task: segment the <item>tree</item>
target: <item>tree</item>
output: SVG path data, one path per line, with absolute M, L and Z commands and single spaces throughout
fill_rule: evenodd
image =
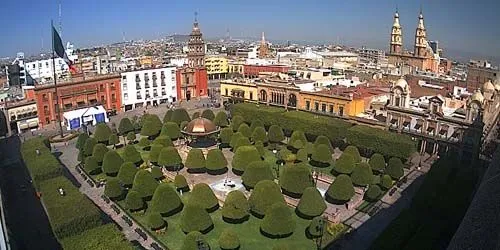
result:
M 185 164 L 184 164 L 190 173 L 202 173 L 206 171 L 206 161 L 203 153 L 201 149 L 197 148 L 192 148 L 189 152 L 186 159 Z
M 251 123 L 251 124 L 250 128 L 252 132 L 258 127 L 260 127 L 264 128 L 264 124 L 259 120 L 255 119 L 253 119 Z
M 190 199 L 194 200 L 209 212 L 213 212 L 217 210 L 219 206 L 218 200 L 213 191 L 206 183 L 199 183 L 195 185 L 194 185 L 193 189 L 191 193 Z
M 357 163 L 361 162 L 361 157 L 359 152 L 357 148 L 357 147 L 350 145 L 352 146 L 347 146 L 344 151 L 343 154 L 349 154 L 354 157 L 353 158 L 356 164 Z
M 342 154 L 336 161 L 333 168 L 334 171 L 339 174 L 351 174 L 354 168 L 355 164 L 355 162 L 352 155 L 350 154 L 342 153 Z
M 153 141 L 153 145 L 154 144 L 162 145 L 163 147 L 174 146 L 172 142 L 170 137 L 165 135 L 160 135 Z
M 132 123 L 129 118 L 125 117 L 126 118 L 122 118 L 120 121 L 118 130 L 121 135 L 125 135 L 129 133 L 134 131 L 134 127 Z
M 171 121 L 171 119 L 173 112 L 170 108 L 165 114 L 163 119 L 163 123 L 167 123 L 167 122 Z
M 238 128 L 238 132 L 240 132 L 243 136 L 248 138 L 249 137 L 252 135 L 252 131 L 251 131 L 249 126 L 245 123 L 242 123 Z
M 163 149 L 163 145 L 159 144 L 152 144 L 150 151 L 149 158 L 150 162 L 155 163 L 159 162 L 158 161 L 159 155 L 162 149 Z
M 159 213 L 153 212 L 148 212 L 147 219 L 147 224 L 151 230 L 158 230 L 162 229 L 166 226 L 166 222 Z
M 144 137 L 140 139 L 138 145 L 139 147 L 144 148 L 149 146 L 151 142 L 149 141 L 147 137 Z
M 100 143 L 99 143 L 94 146 L 92 155 L 99 164 L 102 164 L 104 156 L 105 153 L 109 151 L 109 150 L 104 144 Z
M 384 158 L 381 154 L 377 153 L 376 153 L 372 155 L 369 161 L 369 163 L 373 171 L 377 173 L 383 173 L 386 167 L 385 159 Z
M 334 149 L 330 142 L 329 138 L 323 135 L 321 135 L 317 137 L 314 143 L 315 146 L 318 146 L 320 144 L 326 145 L 332 154 L 334 150 Z
M 234 132 L 236 132 L 241 124 L 244 123 L 244 120 L 242 116 L 236 115 L 232 117 L 231 123 L 231 127 Z
M 208 151 L 208 152 L 206 160 L 206 165 L 207 173 L 214 175 L 221 174 L 225 173 L 227 170 L 227 165 L 228 163 L 221 149 L 212 149 Z
M 181 250 L 190 250 L 207 249 L 211 249 L 209 245 L 201 233 L 197 231 L 193 231 L 189 233 L 188 233 L 184 240 Z
M 295 153 L 294 155 L 290 150 L 286 149 L 288 148 L 284 148 L 280 150 L 277 155 L 279 160 L 284 163 L 289 164 L 293 163 L 296 159 Z
M 364 199 L 371 202 L 377 201 L 382 193 L 382 192 L 381 188 L 377 185 L 370 185 L 364 196 Z
M 240 248 L 240 242 L 238 236 L 235 232 L 230 229 L 225 229 L 221 234 L 218 239 L 218 241 L 219 245 L 222 250 L 236 250 Z
M 183 175 L 177 174 L 174 179 L 174 184 L 177 190 L 177 191 L 188 192 L 190 189 L 186 179 Z
M 322 215 L 325 210 L 326 210 L 327 206 L 319 190 L 315 187 L 307 187 L 304 191 L 302 196 L 295 210 L 296 214 L 300 217 L 304 219 L 311 219 L 317 216 Z
M 385 189 L 386 190 L 390 189 L 392 187 L 393 183 L 391 176 L 390 176 L 386 174 L 382 176 L 381 179 L 380 183 L 381 187 Z
M 241 136 L 243 137 L 239 137 L 234 145 L 233 150 L 234 151 L 236 151 L 239 147 L 244 146 L 248 146 L 252 145 L 248 138 Z
M 145 114 L 143 117 L 143 123 L 141 129 L 141 135 L 146 136 L 155 136 L 159 134 L 162 127 L 162 123 L 158 116 L 156 115 L 149 114 Z
M 150 199 L 158 185 L 158 183 L 153 177 L 149 171 L 142 169 L 140 169 L 136 174 L 133 184 L 133 190 L 137 191 L 139 193 L 140 197 L 146 200 Z
M 213 223 L 211 218 L 207 211 L 199 204 L 196 202 L 190 201 L 185 207 L 182 212 L 180 224 L 181 230 L 185 233 L 196 231 L 203 233 L 209 233 L 213 228 Z
M 244 172 L 248 163 L 255 161 L 260 161 L 261 159 L 260 155 L 256 148 L 253 146 L 242 146 L 237 149 L 232 161 L 232 171 L 237 175 L 242 175 Z
M 354 196 L 355 192 L 354 187 L 350 178 L 348 175 L 341 174 L 335 178 L 334 182 L 330 185 L 326 193 L 325 198 L 327 202 L 334 204 L 343 204 L 347 202 Z
M 215 117 L 215 115 L 211 109 L 206 109 L 202 112 L 201 117 L 202 117 L 212 121 L 214 121 Z
M 329 167 L 332 161 L 332 157 L 331 152 L 327 145 L 323 144 L 319 144 L 315 146 L 315 149 L 311 157 L 311 165 L 313 165 L 317 167 Z
M 262 220 L 260 228 L 262 233 L 267 237 L 272 238 L 282 238 L 289 237 L 295 231 L 296 223 L 293 218 L 290 210 L 286 204 L 280 203 L 274 203 L 270 208 L 263 220 Z
M 243 185 L 248 189 L 253 189 L 254 187 L 259 181 L 264 180 L 274 180 L 274 175 L 269 164 L 267 162 L 259 160 L 260 161 L 255 161 L 248 163 L 248 165 L 241 178 L 242 180 Z
M 230 223 L 241 223 L 249 219 L 249 204 L 246 197 L 241 191 L 237 190 L 232 190 L 234 191 L 229 192 L 225 200 L 224 205 L 221 210 L 222 217 L 225 222 Z
M 266 150 L 262 141 L 256 141 L 254 144 L 254 145 L 258 151 L 261 157 L 264 157 Z
M 177 193 L 169 184 L 165 183 L 160 183 L 154 192 L 150 205 L 149 211 L 161 214 L 163 216 L 171 216 L 181 211 L 183 207 L 183 203 Z
M 312 219 L 309 226 L 306 229 L 307 233 L 305 234 L 311 237 L 309 238 L 320 238 L 324 233 L 325 226 L 327 223 L 323 217 L 319 216 L 313 218 Z
M 114 134 L 111 134 L 108 140 L 108 144 L 111 145 L 113 145 L 113 148 L 116 148 L 116 145 L 120 143 L 119 140 L 119 138 L 117 134 L 116 133 L 112 133 Z
M 229 146 L 231 140 L 233 135 L 233 132 L 231 128 L 222 128 L 219 135 L 219 139 L 221 143 L 222 144 L 226 147 Z
M 102 165 L 102 169 L 105 174 L 109 176 L 116 176 L 121 166 L 124 162 L 124 161 L 116 151 L 111 150 L 111 151 L 106 152 L 104 156 Z
M 96 159 L 92 156 L 89 156 L 85 158 L 84 169 L 88 174 L 93 175 L 98 174 L 101 170 L 101 169 Z
M 132 143 L 136 140 L 136 136 L 135 132 L 131 131 L 133 132 L 129 132 L 126 137 L 126 138 L 130 144 L 132 141 Z
M 111 134 L 112 133 L 110 128 L 104 123 L 100 123 L 96 125 L 96 128 L 94 133 L 94 137 L 97 141 L 99 143 L 107 143 Z
M 82 148 L 81 150 L 79 150 L 78 156 L 77 158 L 78 162 L 82 163 L 80 162 L 84 161 L 85 158 L 84 153 Z
M 139 165 L 142 163 L 142 159 L 140 154 L 133 145 L 127 145 L 126 147 L 125 145 L 123 156 L 124 161 L 131 162 L 132 162 L 137 165 Z
M 298 161 L 306 163 L 309 162 L 308 154 L 306 149 L 302 148 L 304 149 L 300 149 L 297 151 L 296 158 Z
M 293 132 L 288 142 L 288 146 L 294 148 L 292 149 L 298 150 L 304 148 L 307 142 L 308 142 L 303 132 L 299 130 L 297 130 Z M 297 142 L 298 141 L 300 142 Z
M 107 180 L 105 186 L 104 194 L 110 198 L 112 199 L 116 199 L 120 198 L 123 194 L 123 190 L 121 185 L 120 184 L 119 180 L 115 178 L 110 178 L 112 179 Z
M 154 166 L 151 169 L 151 173 L 154 179 L 155 178 L 157 180 L 161 180 L 165 178 L 162 171 L 160 167 Z
M 182 167 L 182 160 L 176 148 L 172 147 L 164 147 L 160 152 L 158 159 L 158 165 L 165 167 L 167 170 L 172 171 L 177 171 L 181 169 Z
M 273 125 L 269 128 L 268 135 L 269 141 L 272 143 L 278 143 L 282 142 L 285 138 L 283 131 L 281 127 L 277 125 Z
M 294 164 L 288 165 L 283 168 L 283 172 L 280 176 L 280 185 L 283 193 L 294 198 L 300 198 L 306 188 L 314 186 L 314 182 L 309 168 L 305 163 L 300 163 L 298 164 Z
M 249 198 L 250 210 L 255 217 L 262 218 L 266 213 L 266 212 L 273 204 L 278 203 L 286 204 L 283 195 L 281 194 L 279 186 L 273 181 L 269 180 L 263 180 L 256 184 L 254 189 Z
M 144 202 L 137 191 L 131 190 L 127 193 L 126 197 L 125 202 L 127 208 L 131 211 L 138 211 L 143 209 L 144 207 Z
M 215 117 L 214 122 L 215 125 L 221 127 L 227 127 L 229 124 L 227 115 L 225 111 L 219 111 Z
M 187 121 L 182 121 L 179 127 L 181 129 L 179 130 L 184 130 L 189 122 Z
M 358 186 L 366 186 L 372 183 L 374 177 L 370 166 L 368 163 L 364 162 L 360 163 L 355 166 L 351 176 L 353 184 L 354 184 Z
M 89 137 L 87 133 L 80 133 L 77 139 L 77 141 L 75 145 L 76 148 L 81 150 L 84 146 L 86 141 Z
M 118 178 L 122 185 L 126 187 L 131 187 L 133 183 L 136 174 L 138 170 L 132 162 L 124 162 L 121 166 L 118 173 Z
M 267 143 L 268 141 L 267 133 L 263 127 L 256 127 L 253 131 L 251 135 L 251 138 L 253 142 L 261 141 L 263 143 Z
M 229 145 L 234 151 L 235 146 L 237 145 L 238 141 L 240 138 L 244 138 L 244 137 L 241 132 L 237 132 L 232 134 L 231 139 Z
M 197 111 L 193 113 L 191 117 L 191 120 L 193 120 L 200 117 L 200 112 Z
M 403 164 L 399 158 L 394 158 L 389 159 L 388 165 L 386 169 L 386 173 L 394 179 L 397 180 L 403 177 L 404 173 Z
M 180 131 L 179 125 L 174 122 L 168 122 L 164 124 L 161 130 L 160 136 L 167 136 L 172 139 L 175 140 L 176 140 L 179 138 L 181 134 L 181 129 Z
M 85 142 L 83 149 L 84 155 L 84 156 L 88 156 L 92 155 L 94 146 L 98 143 L 96 139 L 94 138 L 88 138 Z
M 314 154 L 315 148 L 315 147 L 313 143 L 309 142 L 307 142 L 304 147 L 304 148 L 306 151 L 309 157 L 312 156 L 313 152 Z
M 172 114 L 170 121 L 175 123 L 179 125 L 184 121 L 188 122 L 191 121 L 191 120 L 188 113 L 185 109 L 181 108 L 177 109 L 175 109 Z

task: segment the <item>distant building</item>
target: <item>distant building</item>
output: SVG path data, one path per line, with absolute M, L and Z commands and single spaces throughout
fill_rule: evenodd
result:
M 205 65 L 207 72 L 208 78 L 211 79 L 224 79 L 227 77 L 228 71 L 228 59 L 223 56 L 216 55 L 212 56 L 209 56 L 205 57 Z
M 255 65 L 245 64 L 243 68 L 243 73 L 244 77 L 251 78 L 256 78 L 262 73 L 271 73 L 269 72 L 276 73 L 286 73 L 289 71 L 290 67 L 285 65 Z
M 48 82 L 53 80 L 54 74 L 54 68 L 52 59 L 36 60 L 37 61 L 26 62 L 23 60 L 19 59 L 20 62 L 23 61 L 25 70 L 27 75 L 28 75 L 37 82 L 42 83 Z M 57 78 L 62 78 L 66 77 L 70 75 L 69 68 L 65 61 L 61 58 L 55 58 L 55 70 Z M 66 53 L 68 57 L 74 64 L 78 64 L 78 56 L 74 52 L 72 44 L 68 43 L 66 47 Z
M 469 91 L 473 92 L 473 91 L 478 89 L 483 85 L 481 84 L 489 80 L 493 81 L 495 79 L 500 76 L 500 72 L 498 68 L 492 67 L 490 63 L 486 61 L 481 61 L 477 62 L 473 61 L 468 64 L 467 69 L 466 87 Z
M 267 58 L 269 55 L 269 51 L 267 41 L 266 43 L 264 32 L 262 32 L 261 45 L 260 43 L 259 52 L 259 58 Z
M 7 114 L 7 119 L 9 122 L 8 127 L 10 125 L 11 131 L 15 131 L 19 133 L 25 132 L 29 130 L 37 130 L 39 123 L 37 110 L 37 106 L 35 101 L 19 101 L 21 102 L 10 103 L 5 107 Z

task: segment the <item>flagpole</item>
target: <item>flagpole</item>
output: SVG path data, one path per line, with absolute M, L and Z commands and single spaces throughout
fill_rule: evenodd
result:
M 60 109 L 59 104 L 59 95 L 57 87 L 57 79 L 55 64 L 55 55 L 54 46 L 55 48 L 54 41 L 54 31 L 53 20 L 51 20 L 52 43 L 52 60 L 53 72 L 53 76 L 55 92 L 56 100 L 55 99 L 56 107 L 55 107 L 57 114 L 57 119 L 59 126 L 59 130 L 61 138 L 63 137 L 63 130 L 62 126 Z

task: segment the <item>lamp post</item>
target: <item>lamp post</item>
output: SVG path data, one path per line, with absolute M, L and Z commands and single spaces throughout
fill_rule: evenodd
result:
M 316 230 L 319 231 L 320 235 L 320 237 L 316 238 L 316 242 L 317 250 L 321 250 L 322 243 L 322 239 L 324 234 L 324 230 L 326 219 L 325 217 L 321 217 L 321 220 L 319 220 L 319 224 L 316 226 Z
M 277 163 L 276 165 L 277 165 L 276 171 L 277 179 L 279 179 L 279 167 L 281 163 Z M 276 158 L 277 156 L 277 151 L 278 150 L 274 149 L 272 151 L 275 156 Z
M 198 236 L 196 240 L 197 248 L 199 250 L 210 250 L 210 247 L 208 246 L 207 245 L 201 237 L 202 236 Z

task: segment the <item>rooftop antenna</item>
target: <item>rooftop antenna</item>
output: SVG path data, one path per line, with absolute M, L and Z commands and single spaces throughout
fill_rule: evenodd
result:
M 198 22 L 197 19 L 198 13 L 196 10 L 194 13 L 195 17 L 194 22 L 197 23 Z

